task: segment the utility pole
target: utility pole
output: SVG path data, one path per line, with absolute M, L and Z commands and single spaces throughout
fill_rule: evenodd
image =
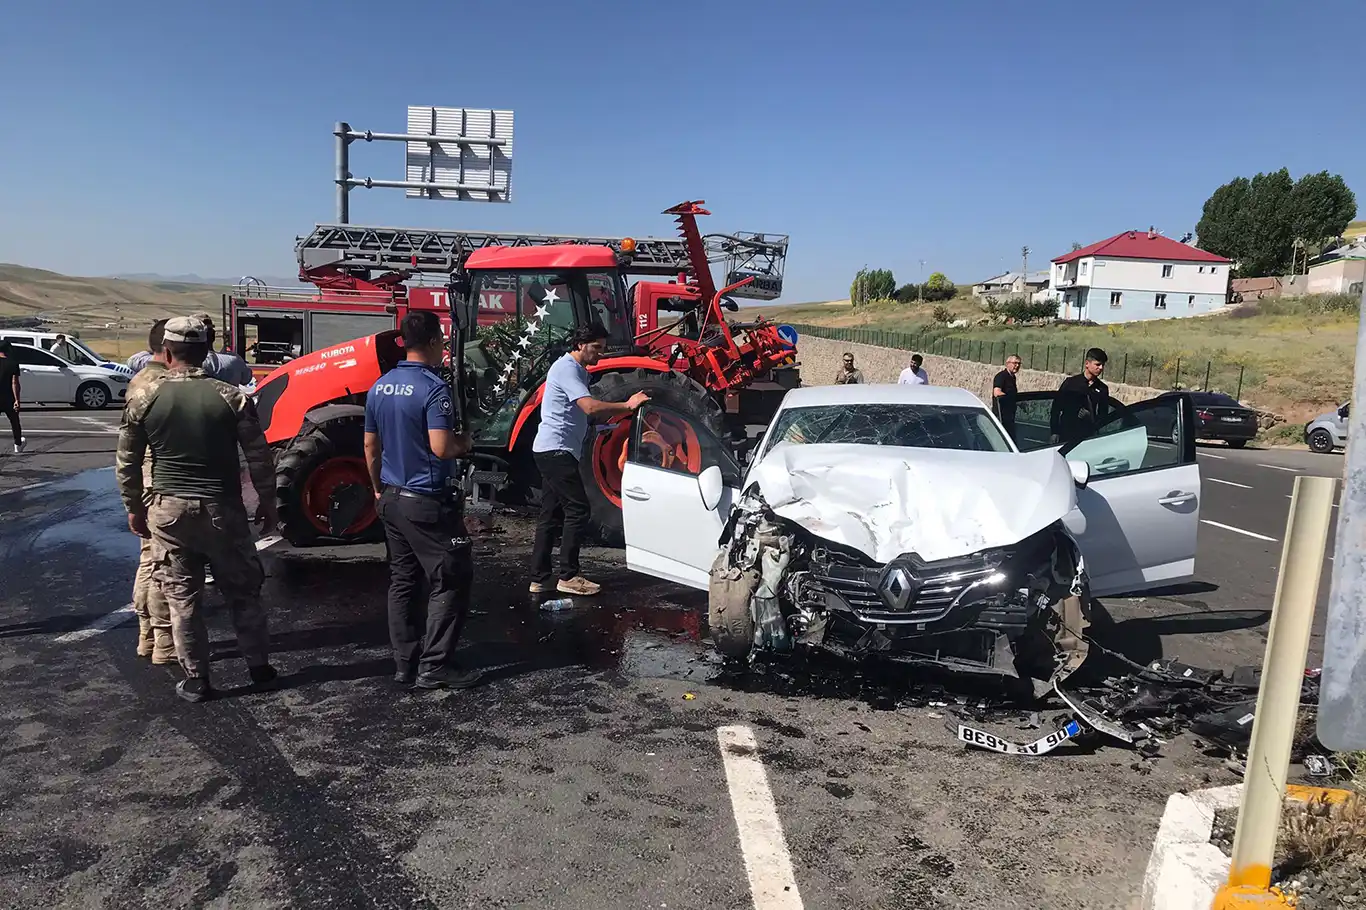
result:
M 1021 247 L 1022 263 L 1022 281 L 1024 288 L 1024 292 L 1028 297 L 1028 258 L 1031 251 L 1027 245 Z

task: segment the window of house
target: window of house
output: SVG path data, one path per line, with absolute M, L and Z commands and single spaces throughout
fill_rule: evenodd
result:
M 1199 269 L 1199 273 L 1203 274 L 1205 271 L 1205 266 L 1200 266 Z
M 1173 274 L 1173 265 L 1169 264 L 1164 264 L 1162 267 L 1162 278 L 1171 278 Z
M 1080 265 L 1080 275 L 1084 276 L 1087 275 L 1089 262 L 1082 261 Z
M 1195 304 L 1195 295 L 1191 294 L 1193 295 L 1188 295 L 1188 308 L 1194 308 Z
M 1217 267 L 1211 266 L 1210 272 L 1213 274 L 1217 272 Z
M 1113 291 L 1110 295 L 1110 306 L 1113 308 L 1119 308 L 1121 305 L 1122 293 L 1118 291 Z
M 1167 306 L 1167 295 L 1164 293 L 1159 293 L 1155 295 L 1155 309 L 1165 310 Z

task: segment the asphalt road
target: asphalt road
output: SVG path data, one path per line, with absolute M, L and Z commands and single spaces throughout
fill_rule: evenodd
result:
M 1105 741 L 1029 760 L 963 749 L 952 737 L 950 717 L 907 681 L 800 670 L 731 676 L 709 654 L 701 596 L 626 572 L 615 552 L 591 551 L 589 566 L 611 592 L 562 616 L 542 614 L 526 598 L 527 525 L 513 518 L 477 540 L 478 587 L 463 654 L 491 672 L 487 685 L 467 693 L 412 693 L 393 688 L 383 616 L 384 567 L 375 547 L 320 561 L 266 549 L 267 590 L 281 691 L 250 694 L 225 616 L 213 614 L 217 678 L 227 697 L 198 707 L 174 699 L 174 674 L 135 659 L 133 628 L 123 622 L 136 554 L 107 470 L 113 446 L 115 413 L 33 416 L 29 455 L 0 460 L 0 907 L 579 907 L 1132 908 L 1163 801 L 1173 791 L 1237 779 L 1182 736 L 1150 764 Z M 1138 661 L 1165 654 L 1218 668 L 1259 661 L 1294 474 L 1341 474 L 1341 456 L 1202 448 L 1203 514 L 1197 584 L 1159 597 L 1107 600 L 1097 634 Z M 1019 742 L 1031 739 L 1018 712 L 1005 711 L 982 724 Z

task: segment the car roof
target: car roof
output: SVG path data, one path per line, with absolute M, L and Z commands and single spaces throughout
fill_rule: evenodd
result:
M 918 384 L 850 384 L 803 387 L 789 391 L 783 400 L 782 408 L 856 404 L 918 404 L 936 406 L 954 406 L 986 409 L 981 399 L 966 389 Z

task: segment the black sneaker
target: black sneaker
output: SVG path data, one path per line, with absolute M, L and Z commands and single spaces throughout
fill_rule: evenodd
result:
M 271 664 L 247 668 L 254 688 L 261 690 L 272 688 L 278 680 L 278 672 Z
M 176 695 L 187 702 L 200 703 L 212 698 L 214 692 L 208 680 L 202 677 L 190 677 L 180 681 L 176 687 Z
M 450 688 L 455 689 L 467 689 L 478 685 L 483 679 L 483 671 L 473 670 L 461 670 L 451 667 L 442 667 L 435 670 L 420 672 L 416 679 L 415 683 L 417 688 L 430 690 Z

